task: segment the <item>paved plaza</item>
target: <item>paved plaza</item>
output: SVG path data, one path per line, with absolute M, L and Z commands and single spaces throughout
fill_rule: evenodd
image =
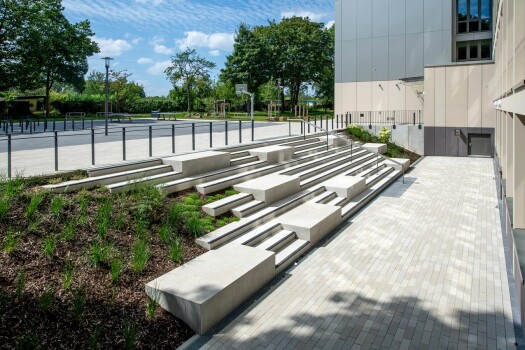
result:
M 226 141 L 225 125 L 224 121 L 187 120 L 171 121 L 157 121 L 153 119 L 133 120 L 133 122 L 111 123 L 109 136 L 104 135 L 104 121 L 97 121 L 94 126 L 95 133 L 95 165 L 111 164 L 123 161 L 123 138 L 122 129 L 126 127 L 126 160 L 141 160 L 149 158 L 149 126 L 152 126 L 152 157 L 159 157 L 172 155 L 172 131 L 171 126 L 175 124 L 175 153 L 183 153 L 192 151 L 192 122 L 195 126 L 195 150 L 210 149 L 210 121 L 212 134 L 211 144 L 213 148 L 252 142 L 251 123 L 244 120 L 239 134 L 239 121 L 228 121 L 228 136 Z M 12 174 L 36 175 L 53 173 L 55 165 L 54 132 L 32 134 L 16 134 L 12 136 Z M 90 123 L 86 122 L 86 130 L 78 130 L 82 123 L 76 122 L 77 131 L 58 131 L 58 161 L 59 171 L 75 170 L 90 167 L 92 163 L 91 134 Z M 254 133 L 254 141 L 301 134 L 301 124 L 297 122 L 255 122 Z M 0 134 L 0 174 L 7 172 L 7 137 Z M 310 127 L 310 133 L 315 132 L 314 127 Z M 39 132 L 44 127 L 41 121 Z M 68 130 L 72 129 L 68 122 Z M 325 121 L 322 127 L 327 127 Z M 331 121 L 329 125 L 331 131 Z
M 406 177 L 405 185 L 399 180 L 294 267 L 278 276 L 274 282 L 208 335 L 195 337 L 185 344 L 185 348 L 222 349 L 381 349 L 515 349 L 515 321 L 513 317 L 492 159 L 430 157 L 422 160 Z

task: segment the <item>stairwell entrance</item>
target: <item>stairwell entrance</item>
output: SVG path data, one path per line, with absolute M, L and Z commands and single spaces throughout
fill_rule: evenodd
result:
M 472 134 L 468 133 L 468 155 L 473 156 L 492 157 L 491 136 L 490 134 Z

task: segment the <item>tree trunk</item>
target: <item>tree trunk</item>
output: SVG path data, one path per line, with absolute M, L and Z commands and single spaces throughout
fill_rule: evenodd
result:
M 190 113 L 191 113 L 191 100 L 190 102 L 191 96 L 191 90 L 189 82 L 188 81 L 187 88 L 187 112 Z

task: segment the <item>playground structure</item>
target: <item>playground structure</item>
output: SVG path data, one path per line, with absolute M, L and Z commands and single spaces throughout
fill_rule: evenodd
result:
M 268 120 L 272 121 L 279 117 L 280 113 L 279 112 L 279 104 L 276 103 L 272 100 L 270 100 L 268 104 L 268 110 L 267 108 L 268 114 Z
M 226 115 L 230 113 L 230 103 L 225 100 L 215 100 L 213 104 L 213 109 L 212 116 L 215 117 L 225 118 L 228 116 Z
M 300 105 L 296 105 L 295 108 L 295 118 L 303 118 L 308 117 L 308 113 L 309 113 L 308 107 Z

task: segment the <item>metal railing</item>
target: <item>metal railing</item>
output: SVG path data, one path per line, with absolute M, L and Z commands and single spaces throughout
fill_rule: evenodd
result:
M 91 165 L 96 165 L 96 150 L 95 145 L 97 140 L 101 138 L 105 141 L 115 141 L 115 135 L 120 135 L 122 147 L 122 160 L 127 160 L 127 143 L 131 132 L 147 132 L 148 146 L 148 153 L 149 157 L 153 157 L 153 146 L 154 132 L 156 137 L 171 137 L 171 153 L 176 153 L 176 130 L 191 130 L 191 149 L 196 151 L 196 135 L 199 130 L 209 134 L 209 147 L 213 148 L 214 134 L 213 128 L 223 127 L 224 137 L 224 144 L 227 146 L 229 142 L 229 132 L 233 124 L 238 130 L 238 143 L 242 145 L 243 139 L 243 126 L 247 125 L 251 132 L 251 142 L 255 141 L 255 121 L 196 121 L 194 122 L 181 122 L 169 124 L 141 126 L 114 127 L 109 129 L 107 137 L 103 128 L 93 128 L 86 130 L 72 132 L 70 131 L 61 131 L 45 132 L 30 134 L 9 134 L 0 137 L 0 144 L 7 141 L 7 174 L 8 178 L 12 178 L 12 167 L 13 145 L 21 141 L 31 140 L 36 142 L 44 140 L 52 140 L 54 153 L 54 170 L 59 171 L 59 140 L 77 138 L 84 136 L 90 138 L 89 142 L 91 149 Z
M 364 125 L 391 125 L 395 127 L 397 125 L 423 125 L 422 116 L 422 110 L 391 110 L 389 111 L 354 111 L 336 115 L 336 125 L 341 124 L 343 127 L 351 124 Z

